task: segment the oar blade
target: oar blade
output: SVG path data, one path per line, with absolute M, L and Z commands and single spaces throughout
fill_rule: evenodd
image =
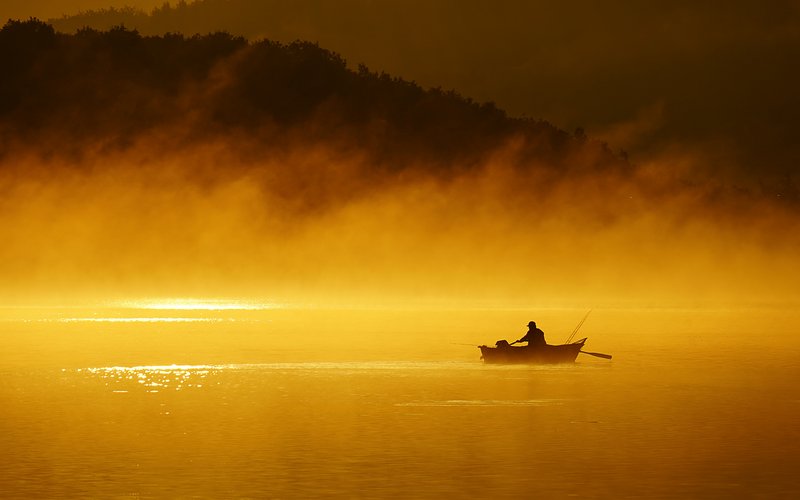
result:
M 612 359 L 612 355 L 600 353 L 583 351 L 578 351 L 581 353 L 587 354 L 592 356 L 599 357 L 605 359 Z

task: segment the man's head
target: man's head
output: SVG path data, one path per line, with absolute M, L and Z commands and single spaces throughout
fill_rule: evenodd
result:
M 536 328 L 536 323 L 534 321 L 530 321 L 528 324 L 528 327 L 531 328 Z

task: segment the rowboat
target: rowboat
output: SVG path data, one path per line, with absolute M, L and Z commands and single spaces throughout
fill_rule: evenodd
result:
M 586 342 L 587 337 L 572 343 L 559 345 L 544 345 L 535 347 L 519 346 L 513 346 L 504 341 L 498 341 L 495 348 L 484 345 L 478 346 L 481 352 L 484 363 L 499 364 L 544 364 L 573 363 Z

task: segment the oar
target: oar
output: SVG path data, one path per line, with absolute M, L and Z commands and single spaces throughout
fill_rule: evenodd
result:
M 606 359 L 612 359 L 612 355 L 607 354 L 592 352 L 582 351 L 581 349 L 580 353 L 588 354 L 589 355 Z

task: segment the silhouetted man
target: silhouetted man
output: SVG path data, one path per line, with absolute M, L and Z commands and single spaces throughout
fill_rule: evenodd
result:
M 528 323 L 528 330 L 525 336 L 518 340 L 513 343 L 527 342 L 529 347 L 535 348 L 546 345 L 546 341 L 542 330 L 536 327 L 536 323 L 532 321 Z

